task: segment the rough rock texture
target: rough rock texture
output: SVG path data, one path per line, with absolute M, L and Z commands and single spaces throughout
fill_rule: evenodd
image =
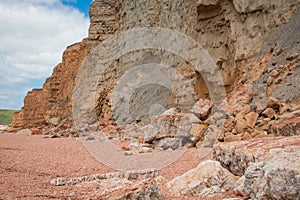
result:
M 276 149 L 271 150 L 268 156 L 264 158 L 261 162 L 251 163 L 245 173 L 244 191 L 248 195 L 253 199 L 291 199 L 289 200 L 299 199 L 300 195 L 300 148 L 299 143 L 294 146 L 289 146 L 284 148 Z
M 29 135 L 27 136 L 32 135 L 32 131 L 28 129 L 25 129 L 18 131 L 17 134 L 22 135 Z
M 72 185 L 85 185 L 97 183 L 106 190 L 101 190 L 94 194 L 94 198 L 96 197 L 102 199 L 164 199 L 164 196 L 160 189 L 156 179 L 158 175 L 158 171 L 153 169 L 147 169 L 145 170 L 141 170 L 121 172 L 116 172 L 104 174 L 97 174 L 89 176 L 80 177 L 74 178 L 59 178 L 51 180 L 51 185 L 57 186 Z
M 299 90 L 292 81 L 288 80 L 283 76 L 273 73 L 274 67 L 280 74 L 284 72 L 294 80 L 297 76 L 298 70 L 295 66 L 300 61 L 296 51 L 298 47 L 297 42 L 299 38 L 296 34 L 298 29 L 297 15 L 290 23 L 291 16 L 299 5 L 299 0 L 287 1 L 246 1 L 242 0 L 208 1 L 202 0 L 196 1 L 173 1 L 169 0 L 159 1 L 146 1 L 95 0 L 90 9 L 91 22 L 88 39 L 81 43 L 69 47 L 64 54 L 62 63 L 56 67 L 51 78 L 47 80 L 42 90 L 34 90 L 28 94 L 24 101 L 24 107 L 20 112 L 15 114 L 12 125 L 12 129 L 20 129 L 47 125 L 49 119 L 53 117 L 67 117 L 71 111 L 71 104 L 70 104 L 74 78 L 78 69 L 88 52 L 92 51 L 95 46 L 114 34 L 134 28 L 149 26 L 169 28 L 185 34 L 201 44 L 213 58 L 223 78 L 225 87 L 228 91 L 234 88 L 238 82 L 246 82 L 251 83 L 257 80 L 258 85 L 265 81 L 267 76 L 272 73 L 275 75 L 268 82 L 267 88 L 263 87 L 267 95 L 279 96 L 282 92 L 275 84 L 280 84 L 294 91 L 294 95 L 289 95 L 293 101 L 298 98 L 297 94 Z M 196 98 L 209 97 L 209 92 L 204 82 L 206 74 L 199 74 L 191 65 L 169 53 L 165 52 L 144 50 L 139 52 L 133 52 L 112 63 L 111 67 L 101 75 L 97 92 L 98 96 L 94 106 L 99 117 L 108 117 L 118 111 L 111 108 L 110 101 L 114 86 L 121 75 L 133 66 L 153 62 L 169 64 L 189 82 Z M 144 95 L 145 88 L 139 88 L 133 96 L 132 102 L 136 109 L 133 113 L 146 113 L 152 105 L 142 106 L 143 103 L 135 103 L 142 96 L 145 103 L 154 97 L 148 94 Z M 169 90 L 163 90 L 157 99 L 169 99 L 164 105 L 168 105 L 167 109 L 174 106 L 176 99 Z M 267 40 L 267 45 L 263 44 L 277 26 L 276 37 Z M 285 29 L 289 29 L 288 34 L 281 34 Z M 195 103 L 195 99 L 190 99 L 188 104 Z M 141 117 L 147 121 L 149 116 Z M 134 115 L 133 121 L 140 116 Z M 284 61 L 290 63 L 284 66 Z M 288 23 L 286 27 L 281 26 Z M 143 110 L 136 112 L 140 108 Z
M 74 80 L 78 70 L 85 58 L 87 54 L 87 40 L 83 40 L 82 42 L 69 46 L 65 51 L 62 58 L 62 63 L 58 65 L 54 68 L 53 73 L 51 77 L 47 79 L 43 86 L 43 89 L 35 89 L 28 93 L 24 100 L 24 107 L 18 112 L 13 116 L 13 121 L 10 130 L 18 130 L 23 128 L 44 127 L 48 125 L 50 119 L 55 117 L 62 119 L 70 115 L 71 113 L 72 92 Z
M 274 133 L 274 135 L 281 136 L 287 136 L 300 135 L 300 117 L 296 117 L 296 118 L 289 119 L 282 122 L 276 123 L 272 126 L 272 129 Z
M 263 160 L 267 157 L 270 150 L 275 149 L 282 149 L 286 147 L 295 146 L 299 146 L 300 142 L 300 136 L 292 136 L 290 137 L 268 137 L 264 138 L 245 141 L 234 142 L 228 143 L 220 143 L 215 146 L 214 151 L 214 159 L 218 161 L 225 167 L 234 174 L 240 176 L 244 174 L 250 163 L 258 162 Z
M 94 181 L 108 179 L 125 179 L 132 180 L 143 179 L 154 178 L 158 176 L 158 171 L 154 169 L 147 169 L 143 170 L 128 171 L 122 172 L 116 172 L 104 174 L 97 174 L 89 176 L 80 177 L 74 178 L 59 178 L 51 180 L 51 185 L 59 186 L 81 184 L 81 183 Z
M 213 196 L 221 196 L 226 193 L 227 190 L 233 189 L 236 179 L 236 177 L 230 173 L 227 169 L 225 169 L 221 166 L 219 162 L 209 160 L 200 163 L 197 167 L 187 172 L 182 175 L 175 178 L 167 183 L 167 187 L 170 191 L 178 196 L 192 196 L 196 197 Z

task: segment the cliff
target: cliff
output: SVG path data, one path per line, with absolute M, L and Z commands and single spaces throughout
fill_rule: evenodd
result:
M 87 40 L 83 40 L 82 42 L 69 46 L 65 51 L 62 58 L 62 63 L 57 65 L 54 69 L 51 77 L 47 79 L 44 84 L 42 89 L 34 89 L 28 93 L 24 100 L 24 106 L 19 112 L 15 113 L 13 117 L 13 121 L 11 126 L 11 130 L 17 130 L 25 128 L 42 128 L 48 125 L 51 118 L 65 118 L 70 115 L 71 107 L 73 83 L 77 72 L 84 60 L 87 54 Z
M 252 84 L 259 85 L 258 91 L 254 98 L 259 97 L 257 101 L 266 101 L 266 97 L 273 96 L 285 102 L 288 98 L 291 103 L 297 104 L 299 100 L 299 86 L 293 80 L 297 79 L 299 58 L 296 53 L 299 46 L 299 41 L 297 37 L 293 36 L 295 40 L 290 40 L 291 34 L 298 34 L 298 23 L 291 24 L 290 20 L 299 6 L 300 1 L 296 0 L 290 1 L 277 0 L 273 1 L 215 0 L 204 0 L 182 1 L 178 0 L 150 1 L 95 0 L 92 4 L 90 10 L 91 21 L 88 38 L 77 44 L 68 47 L 64 53 L 62 63 L 55 67 L 52 76 L 45 82 L 43 89 L 30 91 L 24 100 L 24 106 L 20 112 L 14 115 L 11 130 L 17 130 L 25 128 L 43 127 L 48 125 L 51 118 L 58 118 L 63 119 L 72 116 L 72 98 L 74 83 L 78 71 L 86 58 L 98 44 L 100 44 L 108 38 L 124 31 L 140 27 L 157 27 L 168 28 L 182 33 L 192 38 L 204 47 L 212 57 L 223 79 L 225 90 L 229 93 L 239 84 Z M 98 118 L 109 117 L 113 115 L 122 115 L 123 110 L 118 110 L 110 104 L 115 86 L 119 77 L 137 65 L 155 62 L 166 63 L 171 66 L 187 80 L 194 92 L 192 102 L 200 98 L 209 98 L 210 95 L 203 78 L 188 62 L 169 52 L 147 50 L 132 52 L 114 61 L 107 70 L 100 75 L 96 90 L 90 92 L 96 93 L 96 100 L 90 104 L 96 111 Z M 137 89 L 131 100 L 134 108 L 132 112 L 133 121 L 138 120 L 149 122 L 149 116 L 140 113 L 145 113 L 148 107 L 138 101 L 142 96 L 145 102 L 150 102 L 154 98 L 156 102 L 161 102 L 167 109 L 175 106 L 178 99 L 170 97 L 170 91 L 153 85 L 152 91 L 161 91 L 155 96 L 153 92 L 146 94 L 143 87 Z M 281 93 L 291 89 L 295 92 L 282 97 Z M 285 25 L 290 27 L 290 36 L 288 31 L 284 34 Z M 269 78 L 274 70 L 278 72 L 273 78 Z M 291 41 L 284 44 L 279 41 Z M 122 116 L 115 120 L 123 120 Z M 86 99 L 78 99 L 83 102 Z M 290 73 L 286 73 L 287 68 Z
M 47 134 L 49 138 L 68 137 L 78 137 L 90 153 L 100 162 L 111 168 L 122 172 L 71 178 L 58 178 L 51 180 L 51 195 L 55 186 L 60 186 L 66 192 L 64 186 L 76 188 L 74 193 L 76 198 L 91 199 L 107 198 L 114 199 L 172 199 L 176 198 L 209 199 L 227 199 L 231 197 L 235 199 L 295 199 L 299 198 L 300 168 L 300 75 L 300 0 L 188 0 L 94 0 L 90 8 L 91 21 L 88 38 L 67 48 L 62 57 L 62 63 L 54 68 L 52 76 L 47 79 L 42 89 L 34 89 L 25 96 L 23 109 L 14 115 L 10 131 L 24 129 L 17 132 L 18 135 Z M 88 194 L 79 193 L 83 188 L 88 189 Z M 199 162 L 197 167 L 192 165 Z

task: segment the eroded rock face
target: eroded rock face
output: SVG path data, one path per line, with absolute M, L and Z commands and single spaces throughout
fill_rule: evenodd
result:
M 44 127 L 51 123 L 50 118 L 64 118 L 70 114 L 72 109 L 71 105 L 72 99 L 72 92 L 74 80 L 78 70 L 85 58 L 87 53 L 87 42 L 88 41 L 84 40 L 80 43 L 78 43 L 68 47 L 63 54 L 62 63 L 56 66 L 53 71 L 52 77 L 47 79 L 42 89 L 35 89 L 28 93 L 24 100 L 24 107 L 18 112 L 13 116 L 13 121 L 10 127 L 11 130 L 18 130 L 23 128 Z
M 161 27 L 179 31 L 191 37 L 201 44 L 210 54 L 217 64 L 218 69 L 221 73 L 223 78 L 225 87 L 231 89 L 235 87 L 237 82 L 243 77 L 248 80 L 255 81 L 263 72 L 265 65 L 257 65 L 259 69 L 255 68 L 250 64 L 264 42 L 271 30 L 277 26 L 287 22 L 298 5 L 298 1 L 287 2 L 283 4 L 279 1 L 275 1 L 271 3 L 264 2 L 252 3 L 241 1 L 192 1 L 188 2 L 174 1 L 171 2 L 167 1 L 137 1 L 133 2 L 129 1 L 103 1 L 99 0 L 94 2 L 91 11 L 104 9 L 107 20 L 96 20 L 101 15 L 92 15 L 93 27 L 92 35 L 95 45 L 98 37 L 100 42 L 107 34 L 111 36 L 112 32 L 118 33 L 135 28 L 144 27 Z M 123 110 L 119 112 L 121 106 L 117 107 L 109 103 L 112 97 L 114 86 L 125 72 L 131 70 L 132 66 L 150 62 L 167 63 L 186 78 L 191 84 L 197 98 L 208 97 L 209 93 L 204 81 L 207 74 L 203 72 L 198 73 L 188 64 L 174 56 L 158 52 L 141 51 L 139 52 L 131 53 L 121 58 L 100 76 L 101 78 L 97 91 L 91 91 L 97 93 L 99 97 L 95 106 L 97 114 L 101 117 L 106 117 L 110 115 L 118 116 L 124 114 Z M 144 100 L 145 105 L 151 100 L 152 96 L 145 94 L 140 99 Z M 169 98 L 171 93 L 167 90 L 162 92 L 161 96 L 167 96 L 164 100 Z M 141 107 L 142 113 L 146 113 L 152 106 Z M 170 98 L 172 102 L 167 102 L 172 106 L 176 105 L 176 98 Z M 105 31 L 103 28 L 107 22 L 109 30 Z M 269 53 L 269 49 L 263 51 L 262 55 Z M 118 27 L 113 26 L 117 20 Z M 138 76 L 136 84 L 140 83 Z M 116 99 L 118 103 L 123 99 Z M 138 92 L 143 92 L 143 90 L 135 90 Z M 189 100 L 188 105 L 194 101 Z M 176 94 L 179 91 L 172 91 Z M 134 94 L 137 97 L 142 95 Z M 251 79 L 247 77 L 251 74 Z
M 12 127 L 14 130 L 25 128 L 46 126 L 49 119 L 54 117 L 65 118 L 71 113 L 71 104 L 74 79 L 78 70 L 86 55 L 98 45 L 109 37 L 127 30 L 140 27 L 161 27 L 178 31 L 192 38 L 204 47 L 215 61 L 216 65 L 224 80 L 224 85 L 228 91 L 232 90 L 239 81 L 250 83 L 257 80 L 262 74 L 269 75 L 272 70 L 265 71 L 266 64 L 274 57 L 272 53 L 287 55 L 284 59 L 291 63 L 288 67 L 291 71 L 296 70 L 292 67 L 300 60 L 295 52 L 288 56 L 283 48 L 284 44 L 275 46 L 270 54 L 270 49 L 262 48 L 264 41 L 276 27 L 289 22 L 292 15 L 299 5 L 297 0 L 282 2 L 278 0 L 270 2 L 264 1 L 256 1 L 228 0 L 224 1 L 214 0 L 184 1 L 173 1 L 169 0 L 161 1 L 146 1 L 95 0 L 90 9 L 91 22 L 88 39 L 78 44 L 69 47 L 64 54 L 62 63 L 54 69 L 52 77 L 47 80 L 42 90 L 35 90 L 28 94 L 24 102 L 24 109 L 14 115 Z M 145 51 L 133 52 L 113 62 L 107 71 L 100 75 L 98 87 L 96 91 L 96 103 L 94 99 L 88 100 L 96 110 L 97 117 L 111 117 L 124 111 L 110 105 L 111 95 L 120 77 L 134 66 L 149 63 L 164 63 L 171 67 L 185 79 L 193 93 L 191 98 L 183 103 L 191 108 L 198 99 L 209 97 L 209 92 L 204 81 L 215 81 L 206 79 L 207 73 L 214 73 L 203 71 L 199 73 L 189 63 L 168 52 L 153 51 L 147 50 Z M 178 91 L 163 90 L 161 97 L 168 100 L 165 104 L 167 109 L 174 106 L 178 101 L 173 94 L 177 95 Z M 283 83 L 289 85 L 281 76 L 274 75 L 273 80 L 269 81 L 270 86 L 265 94 L 279 93 L 273 85 Z M 133 102 L 143 97 L 144 102 L 156 103 L 149 100 L 154 96 L 141 94 L 146 91 L 139 87 L 133 97 Z M 152 106 L 143 107 L 144 103 L 134 104 L 133 113 L 137 113 L 132 121 L 139 120 L 138 109 L 142 108 L 142 113 L 146 113 Z M 291 34 L 297 30 L 297 19 L 288 26 L 294 27 Z M 281 60 L 277 67 L 284 67 Z M 290 48 L 294 46 L 289 43 Z M 275 60 L 273 65 L 277 66 Z M 295 73 L 291 75 L 296 77 Z M 258 58 L 254 59 L 257 54 Z

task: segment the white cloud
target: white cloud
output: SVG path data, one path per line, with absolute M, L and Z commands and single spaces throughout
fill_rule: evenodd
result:
M 61 60 L 62 54 L 66 47 L 87 37 L 89 21 L 82 13 L 70 7 L 65 6 L 58 0 L 1 0 L 0 3 L 0 77 L 0 93 L 5 90 L 7 97 L 12 96 L 20 88 L 25 86 L 33 80 L 40 79 L 41 84 L 47 76 L 51 75 L 53 67 L 57 65 Z M 11 88 L 11 95 L 8 89 Z M 0 105 L 1 108 L 6 105 Z

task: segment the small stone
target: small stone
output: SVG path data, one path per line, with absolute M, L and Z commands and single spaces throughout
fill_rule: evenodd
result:
M 254 128 L 255 125 L 259 115 L 258 114 L 254 112 L 249 112 L 251 113 L 248 113 L 245 117 L 248 127 L 253 128 Z
M 211 101 L 207 99 L 200 99 L 193 107 L 191 110 L 192 113 L 196 115 L 199 119 L 203 120 L 207 119 L 209 112 L 211 111 L 212 105 Z
M 49 120 L 49 122 L 50 124 L 54 126 L 57 126 L 59 123 L 60 119 L 56 117 L 52 118 Z
M 56 133 L 52 135 L 51 134 L 50 138 L 60 138 L 62 137 L 58 134 Z
M 240 120 L 237 120 L 235 127 L 237 133 L 239 134 L 245 131 L 246 130 L 247 130 L 248 125 L 247 121 L 243 119 L 238 119 Z
M 283 103 L 282 102 L 280 109 L 279 110 L 279 114 L 282 115 L 286 112 L 290 110 L 290 108 L 287 104 Z
M 18 130 L 17 135 L 28 135 L 26 136 L 32 135 L 32 131 L 28 129 L 24 129 L 19 131 Z
M 273 78 L 270 76 L 267 81 L 267 85 L 270 86 L 273 82 Z
M 281 105 L 280 101 L 272 97 L 269 97 L 268 101 L 267 102 L 267 107 L 269 108 L 273 108 L 275 110 L 279 110 L 279 109 Z
M 224 142 L 228 142 L 239 141 L 241 140 L 241 136 L 240 135 L 236 135 L 230 134 L 231 135 L 226 135 L 224 139 Z
M 291 61 L 295 59 L 299 56 L 299 53 L 295 53 L 290 55 L 286 58 L 286 60 Z
M 262 116 L 266 117 L 270 119 L 273 119 L 274 118 L 276 114 L 275 110 L 271 108 L 267 108 L 263 113 L 262 111 Z
M 281 73 L 277 70 L 275 70 L 271 72 L 270 75 L 271 77 L 275 77 L 279 75 Z
M 125 157 L 126 156 L 130 156 L 134 154 L 131 152 L 126 151 L 127 152 L 124 152 Z
M 282 78 L 278 77 L 280 78 L 278 78 L 273 82 L 276 84 L 278 84 L 282 82 Z
M 92 136 L 88 136 L 86 139 L 86 141 L 90 141 L 96 139 Z
M 249 132 L 244 132 L 246 133 L 242 133 L 241 138 L 241 140 L 248 140 L 252 138 Z
M 268 136 L 268 133 L 265 131 L 259 131 L 257 130 L 255 131 L 251 134 L 252 138 L 260 138 Z

